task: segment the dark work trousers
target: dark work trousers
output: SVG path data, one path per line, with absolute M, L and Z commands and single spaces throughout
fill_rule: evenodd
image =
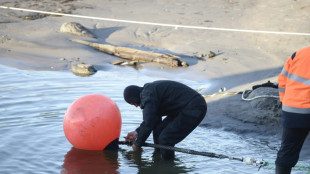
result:
M 278 152 L 276 162 L 275 162 L 277 166 L 285 167 L 289 167 L 289 168 L 293 167 L 297 164 L 299 157 L 300 152 L 302 148 L 304 142 L 308 134 L 309 134 L 310 128 L 286 128 L 284 127 L 283 129 L 281 147 L 279 151 Z
M 207 111 L 207 106 L 204 99 L 199 96 L 194 99 L 181 111 L 177 115 L 173 116 L 168 116 L 161 122 L 157 125 L 153 131 L 153 135 L 154 143 L 162 145 L 173 146 L 181 141 L 187 136 L 198 126 L 205 116 Z M 174 159 L 174 151 L 160 149 L 161 156 L 165 159 Z

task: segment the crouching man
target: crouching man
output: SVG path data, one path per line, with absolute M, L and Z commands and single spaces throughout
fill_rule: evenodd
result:
M 135 138 L 135 140 L 132 146 L 134 150 L 139 150 L 143 145 L 152 132 L 153 134 L 153 140 L 155 144 L 174 146 L 186 137 L 198 126 L 205 116 L 207 111 L 207 105 L 205 99 L 198 92 L 183 84 L 178 82 L 166 80 L 161 80 L 150 83 L 146 83 L 143 87 L 133 85 L 126 87 L 123 94 L 126 102 L 137 107 L 140 107 L 143 111 L 143 120 L 139 127 L 134 131 L 127 133 L 127 139 L 131 136 Z M 161 149 L 160 152 L 163 159 L 174 159 L 174 151 Z

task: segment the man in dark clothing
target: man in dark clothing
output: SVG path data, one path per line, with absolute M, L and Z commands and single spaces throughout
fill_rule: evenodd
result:
M 153 139 L 155 144 L 173 146 L 181 141 L 193 131 L 198 126 L 205 116 L 207 111 L 207 105 L 204 98 L 197 92 L 184 84 L 178 82 L 165 80 L 161 80 L 150 83 L 146 83 L 143 87 L 132 85 L 125 88 L 124 93 L 124 98 L 126 102 L 137 107 L 139 106 L 143 111 L 143 120 L 139 127 L 134 131 L 128 133 L 127 138 L 133 136 L 135 140 L 132 147 L 135 150 L 139 149 L 145 142 L 151 133 L 153 132 Z M 160 149 L 161 154 L 164 159 L 174 159 L 174 151 Z

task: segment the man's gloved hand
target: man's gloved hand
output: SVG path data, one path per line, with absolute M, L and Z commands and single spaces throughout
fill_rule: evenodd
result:
M 142 149 L 142 148 L 135 145 L 135 140 L 138 136 L 138 133 L 135 131 L 131 131 L 133 132 L 129 132 L 125 138 L 126 139 L 130 141 L 132 141 L 132 145 L 133 151 L 141 151 Z

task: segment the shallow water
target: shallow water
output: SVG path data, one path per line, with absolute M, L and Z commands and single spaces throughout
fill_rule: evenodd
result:
M 107 71 L 100 71 L 89 77 L 78 77 L 68 71 L 63 72 L 47 71 L 32 71 L 20 70 L 0 65 L 1 74 L 0 79 L 0 110 L 1 114 L 0 121 L 0 174 L 19 173 L 25 174 L 30 173 L 89 173 L 93 174 L 100 173 L 237 173 L 252 173 L 274 173 L 273 164 L 258 171 L 258 167 L 246 165 L 241 162 L 227 159 L 219 159 L 176 152 L 176 161 L 170 162 L 164 161 L 153 154 L 154 148 L 145 147 L 143 153 L 132 152 L 130 147 L 124 146 L 117 152 L 86 151 L 75 149 L 67 140 L 63 132 L 62 121 L 67 108 L 74 100 L 86 94 L 95 93 L 103 94 L 114 100 L 120 109 L 122 116 L 122 124 L 121 137 L 133 130 L 141 123 L 141 111 L 125 102 L 122 97 L 122 92 L 125 87 L 132 84 L 141 85 L 147 82 L 165 78 L 159 77 L 146 76 L 133 69 L 126 67 L 112 67 Z M 279 147 L 279 142 L 271 142 L 272 137 L 248 137 L 217 129 L 213 129 L 206 127 L 199 127 L 183 141 L 176 146 L 203 152 L 211 152 L 236 157 L 250 156 L 255 158 L 274 159 L 276 155 L 276 150 L 269 147 Z M 205 85 L 205 82 L 199 82 L 181 79 L 176 79 L 196 89 Z M 305 171 L 297 171 L 293 173 L 308 173 Z M 152 143 L 150 138 L 148 142 Z

